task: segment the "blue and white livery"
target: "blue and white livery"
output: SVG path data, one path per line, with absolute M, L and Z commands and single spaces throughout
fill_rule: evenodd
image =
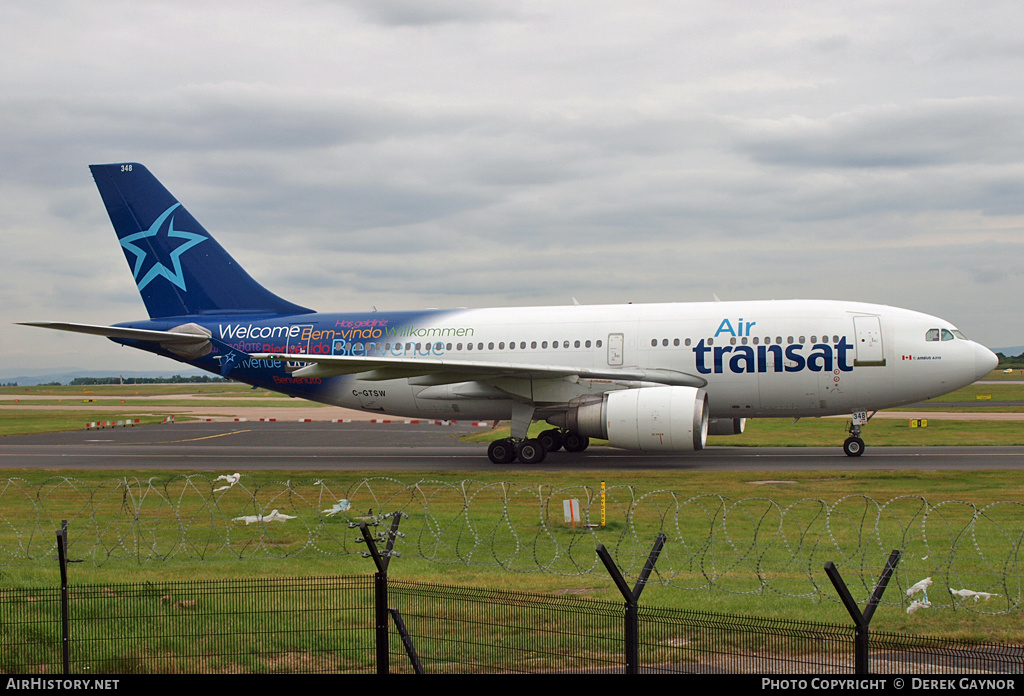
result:
M 853 414 L 844 452 L 855 457 L 865 449 L 860 434 L 869 412 L 931 398 L 970 384 L 995 369 L 997 357 L 943 319 L 904 309 L 865 303 L 807 300 L 474 309 L 325 314 L 286 301 L 258 284 L 141 164 L 92 165 L 92 173 L 150 318 L 111 326 L 46 322 L 29 325 L 98 335 L 263 388 L 334 405 L 407 417 L 511 421 L 511 438 L 490 445 L 491 461 L 535 463 L 556 450 L 582 451 L 593 437 L 608 439 L 610 446 L 641 451 L 690 451 L 703 449 L 708 434 L 740 434 L 747 418 L 802 417 Z M 526 434 L 533 421 L 546 421 L 555 427 L 533 440 Z

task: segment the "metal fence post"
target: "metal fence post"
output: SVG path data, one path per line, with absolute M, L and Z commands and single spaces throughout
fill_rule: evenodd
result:
M 67 521 L 62 519 L 62 528 L 56 532 L 56 541 L 61 583 L 61 616 L 63 674 L 70 675 L 69 597 L 67 576 Z
M 861 675 L 869 675 L 869 655 L 870 637 L 869 624 L 901 556 L 899 549 L 892 551 L 880 578 L 863 612 L 861 612 L 832 561 L 827 562 L 823 567 L 855 624 L 855 673 Z
M 602 545 L 598 545 L 596 551 L 625 600 L 624 627 L 624 646 L 627 674 L 639 674 L 639 606 L 638 601 L 666 540 L 665 533 L 659 533 L 654 545 L 634 588 L 630 589 L 607 549 Z
M 388 580 L 387 571 L 391 558 L 399 555 L 393 549 L 395 538 L 399 536 L 398 528 L 401 517 L 406 515 L 397 511 L 393 516 L 391 530 L 387 532 L 385 551 L 381 554 L 365 522 L 361 522 L 358 526 L 363 536 L 355 541 L 366 543 L 369 550 L 364 556 L 369 555 L 374 561 L 377 571 L 374 576 L 375 600 L 375 626 L 377 673 L 383 675 L 389 674 L 389 662 L 390 650 L 388 628 L 389 613 L 388 600 Z

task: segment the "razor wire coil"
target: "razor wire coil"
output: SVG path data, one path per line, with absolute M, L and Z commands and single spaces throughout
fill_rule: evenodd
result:
M 628 484 L 605 488 L 607 525 L 600 526 L 602 495 L 589 486 L 518 485 L 508 482 L 418 480 L 410 484 L 387 476 L 340 483 L 324 478 L 260 482 L 243 475 L 226 484 L 206 473 L 147 479 L 121 478 L 90 485 L 71 477 L 54 477 L 38 484 L 14 477 L 0 480 L 0 566 L 18 561 L 50 561 L 55 555 L 55 530 L 69 522 L 69 555 L 98 565 L 127 561 L 135 563 L 363 554 L 351 528 L 363 522 L 373 526 L 394 512 L 406 517 L 394 544 L 396 555 L 416 556 L 432 562 L 569 576 L 603 572 L 594 549 L 604 544 L 626 577 L 639 575 L 655 537 L 662 532 L 668 538 L 650 581 L 685 590 L 712 590 L 744 594 L 769 594 L 815 601 L 836 599 L 822 571 L 825 561 L 834 562 L 855 595 L 869 596 L 890 551 L 899 549 L 903 558 L 893 579 L 900 591 L 888 593 L 884 603 L 908 606 L 913 599 L 906 591 L 925 576 L 933 579 L 932 606 L 991 614 L 1013 613 L 1022 610 L 1021 546 L 1024 539 L 1024 504 L 1011 500 L 980 506 L 959 499 L 931 503 L 921 496 L 907 495 L 880 501 L 865 495 L 847 495 L 833 502 L 807 497 L 784 504 L 766 497 L 732 499 L 710 493 L 688 496 L 669 490 L 642 491 Z M 570 522 L 561 515 L 564 500 L 579 500 L 580 519 Z

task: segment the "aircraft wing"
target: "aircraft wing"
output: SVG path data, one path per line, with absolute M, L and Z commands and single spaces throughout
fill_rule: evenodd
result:
M 502 378 L 537 379 L 552 379 L 573 376 L 589 379 L 601 379 L 643 381 L 673 386 L 705 387 L 707 383 L 704 378 L 677 371 L 661 369 L 615 368 L 598 369 L 579 366 L 438 359 L 434 358 L 397 358 L 342 356 L 322 356 L 302 354 L 264 354 L 251 354 L 254 359 L 293 361 L 310 363 L 291 373 L 297 378 L 313 378 L 352 374 L 363 380 L 374 381 L 408 378 L 416 384 L 431 385 Z

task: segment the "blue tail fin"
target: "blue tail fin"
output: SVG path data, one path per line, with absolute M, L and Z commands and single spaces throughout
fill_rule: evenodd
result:
M 151 318 L 225 314 L 303 314 L 313 311 L 291 303 L 271 293 L 253 279 L 186 210 L 143 165 L 133 163 L 89 166 L 147 309 Z

